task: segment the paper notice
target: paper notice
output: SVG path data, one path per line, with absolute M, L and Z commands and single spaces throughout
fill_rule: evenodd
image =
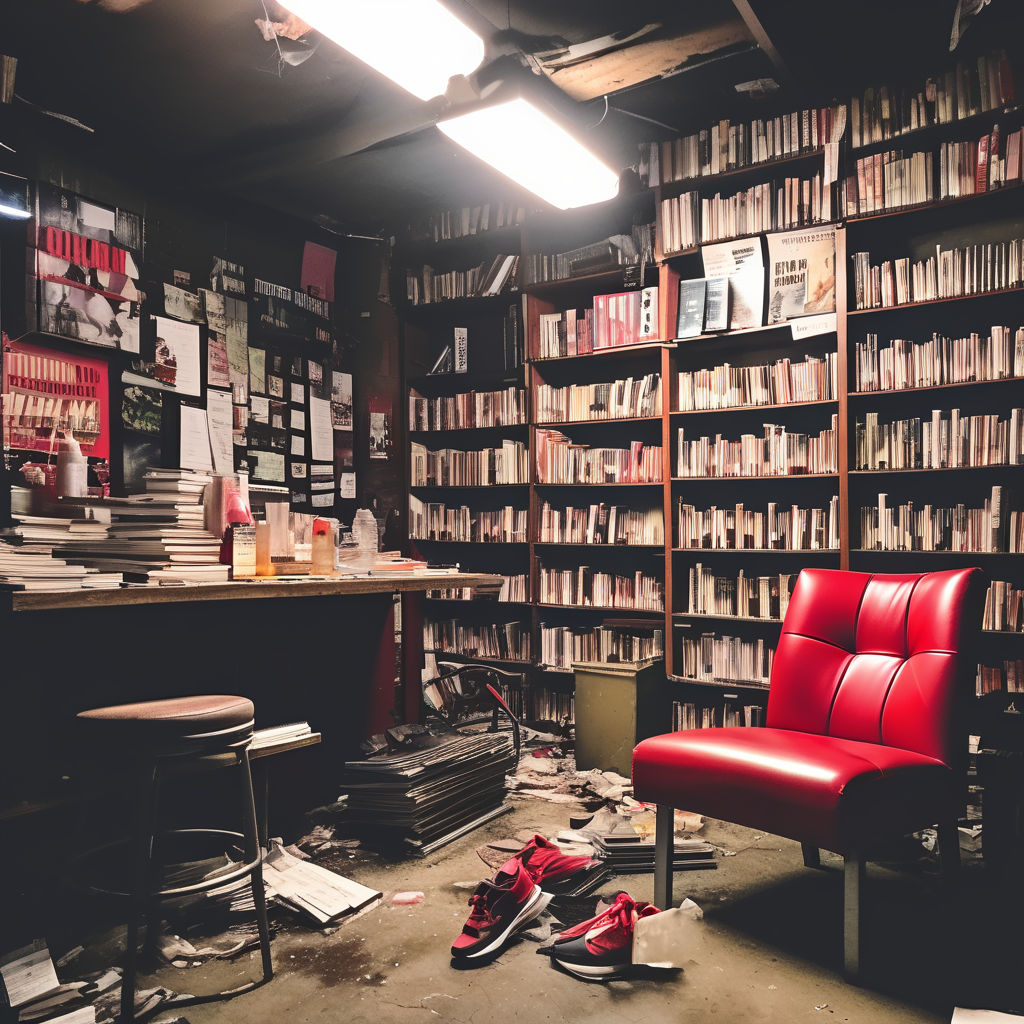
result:
M 340 484 L 339 489 L 341 498 L 355 499 L 356 495 L 356 475 L 353 473 L 342 473 L 340 476 Z
M 183 405 L 180 409 L 180 465 L 185 468 L 208 472 L 213 470 L 209 429 L 206 410 Z
M 802 317 L 791 321 L 792 338 L 799 339 L 835 332 L 837 328 L 837 316 L 834 312 L 814 316 Z
M 173 381 L 174 389 L 179 393 L 199 397 L 201 393 L 200 382 L 200 329 L 198 324 L 185 323 L 156 315 L 155 320 L 157 337 L 155 355 L 156 363 L 167 368 L 174 367 Z
M 207 416 L 214 471 L 220 474 L 229 474 L 233 472 L 233 458 L 232 439 L 233 419 L 231 395 L 227 392 L 207 390 Z
M 314 460 L 328 462 L 333 460 L 333 432 L 331 415 L 330 400 L 311 397 L 309 403 L 309 413 L 311 440 L 311 455 Z

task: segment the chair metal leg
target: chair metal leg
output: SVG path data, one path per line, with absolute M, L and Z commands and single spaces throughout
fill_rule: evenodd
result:
M 656 810 L 654 889 L 654 905 L 663 911 L 672 907 L 672 883 L 674 852 L 674 810 L 671 806 L 659 804 Z
M 820 868 L 820 852 L 818 847 L 808 843 L 801 843 L 801 847 L 804 866 L 810 868 Z
M 957 821 L 955 819 L 939 823 L 937 829 L 938 846 L 943 879 L 947 885 L 952 886 L 956 884 L 959 878 L 961 861 Z
M 121 993 L 119 1023 L 130 1024 L 134 1021 L 134 999 L 135 995 L 140 922 L 150 906 L 152 873 L 153 837 L 155 826 L 155 800 L 157 773 L 157 764 L 153 762 L 138 771 L 136 777 L 136 797 L 134 811 L 134 875 L 127 928 L 125 957 Z
M 250 874 L 250 878 L 260 943 L 263 974 L 263 981 L 269 981 L 273 975 L 270 944 L 270 938 L 262 873 L 262 853 L 258 831 L 256 809 L 248 749 L 239 754 L 243 804 L 243 832 L 245 840 L 245 857 L 247 861 L 255 860 L 256 862 Z
M 844 971 L 848 980 L 854 981 L 859 977 L 860 963 L 860 896 L 863 885 L 865 863 L 863 858 L 859 853 L 851 852 L 844 857 Z

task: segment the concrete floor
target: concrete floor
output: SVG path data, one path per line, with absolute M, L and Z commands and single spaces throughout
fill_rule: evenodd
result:
M 527 827 L 550 833 L 567 826 L 572 806 L 517 799 L 516 811 L 425 859 L 390 863 L 374 857 L 335 861 L 330 865 L 386 894 L 382 906 L 326 935 L 287 920 L 273 942 L 276 976 L 269 985 L 226 1002 L 191 1007 L 184 1012 L 190 1023 L 347 1021 L 353 1024 L 437 1020 L 478 1024 L 524 1021 L 585 1021 L 589 1024 L 629 1021 L 818 1022 L 948 1022 L 954 1004 L 1024 1012 L 1021 972 L 1020 903 L 989 883 L 979 865 L 968 866 L 960 892 L 952 897 L 928 870 L 868 867 L 863 985 L 854 988 L 841 978 L 841 872 L 839 859 L 826 854 L 821 871 L 803 868 L 798 844 L 723 823 L 708 821 L 702 837 L 737 854 L 719 858 L 717 869 L 677 873 L 675 901 L 690 895 L 706 914 L 684 970 L 604 983 L 583 982 L 561 971 L 529 941 L 516 938 L 494 962 L 472 970 L 452 968 L 448 947 L 465 920 L 467 893 L 453 883 L 476 881 L 489 871 L 474 851 L 489 837 L 507 837 Z M 231 986 L 258 972 L 258 953 L 226 963 L 187 970 L 164 969 L 155 977 L 180 992 Z M 603 891 L 627 890 L 638 899 L 652 898 L 652 875 L 615 878 Z M 425 902 L 412 908 L 391 906 L 391 895 L 407 888 L 424 890 Z

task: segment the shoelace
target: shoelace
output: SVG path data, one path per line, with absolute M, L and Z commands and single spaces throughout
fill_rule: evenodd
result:
M 478 927 L 494 922 L 488 904 L 492 889 L 482 884 L 468 900 L 471 909 L 465 927 L 480 928 Z

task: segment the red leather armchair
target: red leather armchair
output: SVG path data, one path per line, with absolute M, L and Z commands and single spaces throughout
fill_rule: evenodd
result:
M 844 960 L 848 976 L 859 973 L 859 900 L 865 857 L 876 843 L 937 823 L 944 873 L 960 863 L 956 823 L 965 790 L 966 728 L 964 706 L 971 690 L 984 589 L 982 573 L 975 568 L 899 576 L 807 568 L 801 572 L 787 610 L 772 670 L 765 728 L 697 729 L 651 737 L 634 748 L 633 779 L 636 798 L 658 804 L 654 903 L 664 908 L 671 904 L 672 808 L 682 808 L 799 840 L 808 866 L 817 866 L 819 847 L 844 855 Z

